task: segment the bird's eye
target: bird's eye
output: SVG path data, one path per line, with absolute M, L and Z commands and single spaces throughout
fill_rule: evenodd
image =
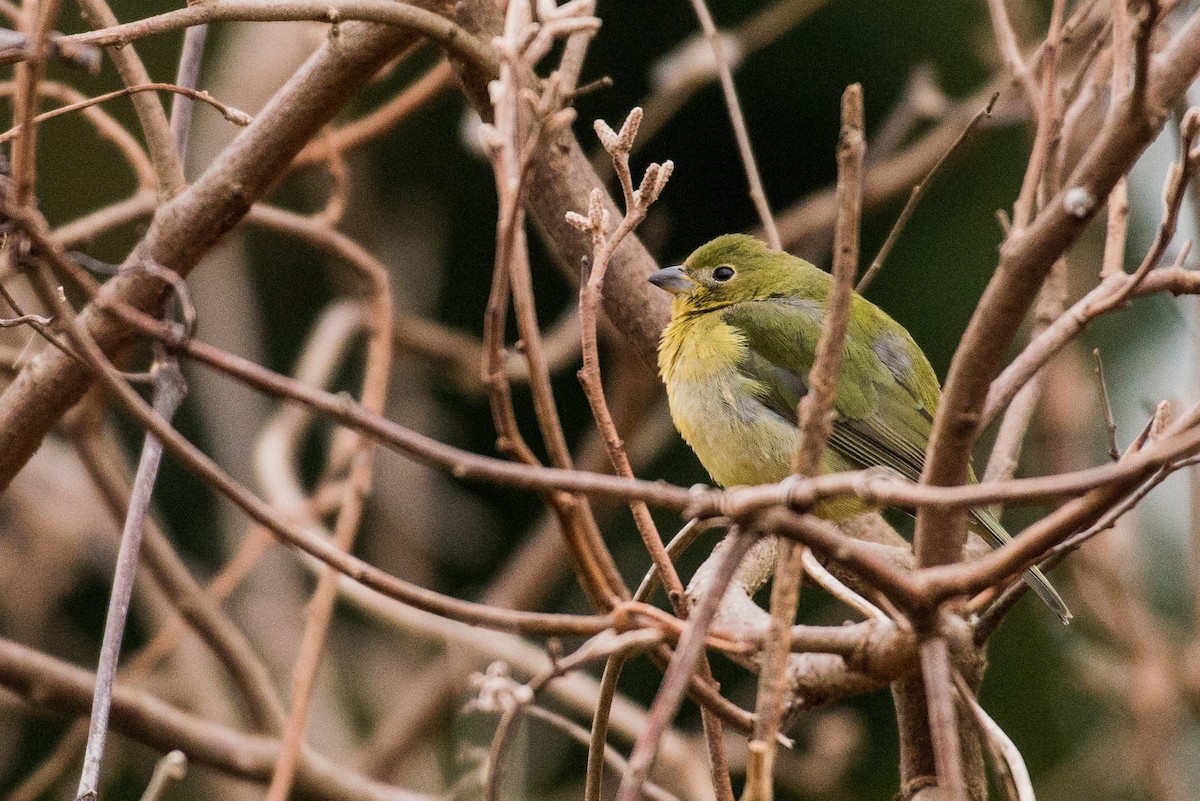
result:
M 720 282 L 725 282 L 733 278 L 735 274 L 735 271 L 731 266 L 723 265 L 716 268 L 712 274 L 714 279 Z

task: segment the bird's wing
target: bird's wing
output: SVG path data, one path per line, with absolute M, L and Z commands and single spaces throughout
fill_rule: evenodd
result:
M 931 367 L 900 326 L 863 299 L 854 299 L 870 308 L 854 309 L 834 404 L 836 414 L 829 447 L 848 460 L 863 467 L 886 466 L 912 480 L 919 479 L 937 400 L 937 381 Z M 724 311 L 725 321 L 739 330 L 747 346 L 739 367 L 760 401 L 779 416 L 796 423 L 796 405 L 805 392 L 821 325 L 821 310 L 806 301 L 770 300 L 737 304 Z M 931 386 L 933 392 L 918 389 Z
M 836 414 L 828 446 L 844 458 L 863 467 L 885 466 L 914 481 L 919 480 L 940 390 L 929 362 L 901 326 L 868 302 L 855 295 L 852 313 L 834 404 Z M 805 393 L 820 331 L 820 309 L 803 302 L 767 300 L 738 304 L 725 311 L 725 321 L 739 330 L 747 346 L 738 367 L 762 404 L 780 416 L 796 424 L 798 402 Z M 1024 572 L 1024 580 L 1065 624 L 1071 619 L 1071 612 L 1043 574 L 1036 567 Z M 972 509 L 973 528 L 997 547 L 1011 539 L 997 519 L 986 509 Z

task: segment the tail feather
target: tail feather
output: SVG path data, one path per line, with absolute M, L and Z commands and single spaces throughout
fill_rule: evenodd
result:
M 1035 566 L 1023 572 L 1023 580 L 1047 606 L 1058 615 L 1064 624 L 1068 624 L 1073 616 L 1064 601 L 1043 573 Z M 1011 541 L 1011 537 L 992 513 L 984 509 L 972 510 L 972 530 L 984 537 L 995 548 Z

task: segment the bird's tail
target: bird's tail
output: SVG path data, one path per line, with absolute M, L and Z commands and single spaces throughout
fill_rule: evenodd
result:
M 1024 571 L 1023 579 L 1045 604 L 1058 615 L 1065 625 L 1072 619 L 1072 614 L 1061 597 L 1041 571 L 1036 566 Z M 1010 541 L 1011 537 L 992 512 L 984 509 L 976 509 L 971 512 L 972 519 L 970 528 L 983 537 L 994 547 L 998 547 Z

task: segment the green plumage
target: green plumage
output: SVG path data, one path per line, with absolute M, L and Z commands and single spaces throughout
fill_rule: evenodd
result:
M 789 474 L 797 436 L 797 404 L 806 391 L 832 277 L 807 262 L 780 251 L 771 251 L 753 237 L 727 234 L 697 249 L 681 267 L 659 271 L 650 280 L 674 295 L 672 318 L 660 344 L 660 367 L 676 425 L 715 480 L 724 485 L 779 482 Z M 854 293 L 834 403 L 835 421 L 822 467 L 825 472 L 883 466 L 915 482 L 919 477 L 941 390 L 935 372 L 907 331 L 878 307 Z M 1010 537 L 989 511 L 972 510 L 970 527 L 996 548 Z M 1071 613 L 1040 571 L 1033 569 L 1024 575 L 1031 588 L 1066 622 Z M 819 505 L 814 512 L 835 520 L 865 510 L 851 499 Z

